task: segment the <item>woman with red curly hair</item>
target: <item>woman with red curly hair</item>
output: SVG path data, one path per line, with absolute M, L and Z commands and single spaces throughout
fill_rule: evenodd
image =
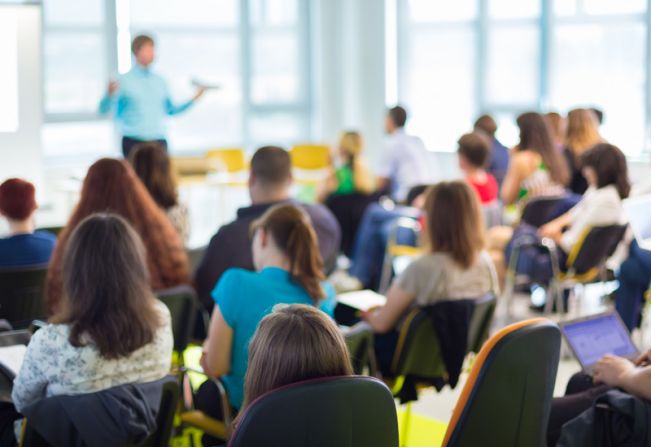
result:
M 10 232 L 8 236 L 0 239 L 0 268 L 10 268 L 46 264 L 50 259 L 56 240 L 55 236 L 46 232 L 34 231 L 34 213 L 37 208 L 34 185 L 24 180 L 16 178 L 12 178 L 3 182 L 0 186 L 0 215 L 8 221 Z
M 47 306 L 50 314 L 58 313 L 62 290 L 62 258 L 68 238 L 79 222 L 93 213 L 102 212 L 112 212 L 126 219 L 143 240 L 147 254 L 147 264 L 150 276 L 150 283 L 153 291 L 191 282 L 189 262 L 180 237 L 165 215 L 156 204 L 132 169 L 126 162 L 115 159 L 104 158 L 94 163 L 89 169 L 83 184 L 79 201 L 63 231 L 60 235 L 49 267 L 47 286 Z M 120 262 L 120 260 L 106 259 L 101 262 Z

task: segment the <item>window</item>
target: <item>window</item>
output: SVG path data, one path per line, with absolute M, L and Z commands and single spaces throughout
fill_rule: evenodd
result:
M 645 105 L 651 103 L 651 87 L 647 83 L 647 0 L 466 0 L 452 3 L 441 0 L 398 0 L 398 99 L 411 111 L 410 131 L 422 137 L 430 150 L 455 150 L 455 140 L 464 132 L 469 130 L 478 113 L 492 113 L 499 124 L 498 135 L 507 144 L 516 144 L 518 132 L 512 121 L 525 110 L 555 110 L 566 112 L 573 107 L 594 106 L 605 110 L 605 121 L 601 129 L 605 138 L 619 146 L 629 155 L 640 155 L 646 148 L 650 118 Z
M 81 153 L 105 154 L 110 146 L 117 152 L 119 142 L 111 120 L 98 117 L 95 111 L 109 79 L 129 70 L 131 65 L 130 39 L 138 33 L 152 34 L 156 41 L 157 58 L 154 67 L 167 81 L 174 102 L 187 101 L 195 92 L 193 81 L 219 86 L 219 90 L 208 92 L 188 111 L 167 121 L 171 152 L 199 152 L 213 147 L 228 146 L 250 146 L 269 141 L 287 145 L 309 137 L 310 92 L 309 88 L 307 2 L 299 0 L 193 0 L 180 1 L 170 0 L 45 0 L 45 100 L 46 121 L 43 134 L 45 151 L 48 156 Z M 85 146 L 72 133 L 92 136 Z

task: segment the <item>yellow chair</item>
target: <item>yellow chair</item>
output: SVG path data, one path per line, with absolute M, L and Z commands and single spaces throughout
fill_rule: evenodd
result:
M 200 156 L 173 156 L 171 160 L 172 169 L 179 182 L 184 184 L 205 181 L 206 177 L 210 170 L 210 166 L 206 157 Z
M 329 146 L 320 144 L 302 144 L 291 147 L 290 155 L 293 168 L 310 171 L 326 169 L 330 164 L 330 150 Z
M 247 169 L 247 165 L 245 153 L 242 148 L 221 148 L 219 149 L 214 149 L 207 151 L 206 156 L 211 167 L 218 171 L 222 172 L 235 173 L 244 171 Z

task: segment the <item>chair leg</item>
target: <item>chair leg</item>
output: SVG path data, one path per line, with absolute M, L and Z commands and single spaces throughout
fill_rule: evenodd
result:
M 408 438 L 411 418 L 412 402 L 407 402 L 405 411 L 403 415 L 403 424 L 402 436 L 400 436 L 400 447 L 408 447 Z

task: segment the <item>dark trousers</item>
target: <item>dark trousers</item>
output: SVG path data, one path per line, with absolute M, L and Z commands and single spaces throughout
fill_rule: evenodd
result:
M 151 141 L 137 139 L 125 136 L 122 139 L 122 152 L 125 159 L 128 159 L 129 155 L 133 148 L 135 146 L 140 143 L 147 142 Z M 167 151 L 167 147 L 168 148 L 166 139 L 152 140 L 159 144 Z
M 217 420 L 222 421 L 224 420 L 221 401 L 222 398 L 218 388 L 212 380 L 208 380 L 202 384 L 194 395 L 194 404 L 196 409 L 200 410 L 207 415 Z M 225 441 L 206 434 L 202 435 L 202 442 L 205 447 L 211 446 L 222 445 Z M 231 414 L 234 418 L 238 411 L 231 407 Z
M 616 293 L 615 307 L 620 316 L 630 332 L 639 325 L 641 313 L 644 305 L 644 294 L 649 287 L 651 280 L 651 251 L 641 249 L 634 239 L 630 247 L 629 257 L 621 265 L 617 278 L 619 282 L 619 288 Z
M 547 440 L 548 446 L 555 446 L 559 439 L 563 425 L 578 416 L 585 411 L 592 407 L 595 399 L 613 388 L 606 385 L 595 385 L 591 376 L 584 373 L 577 373 L 569 380 L 566 390 L 565 396 L 553 399 L 551 409 L 547 432 Z

